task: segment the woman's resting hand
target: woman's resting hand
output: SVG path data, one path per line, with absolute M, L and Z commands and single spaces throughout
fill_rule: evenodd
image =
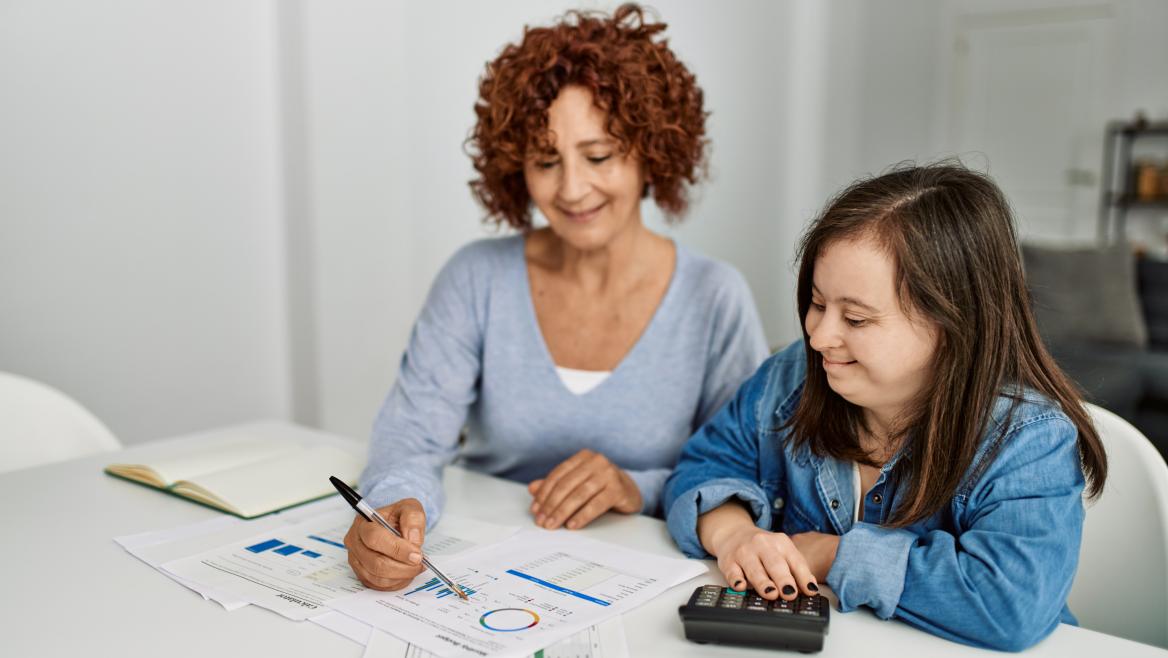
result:
M 528 488 L 534 499 L 531 508 L 537 524 L 543 528 L 554 529 L 565 526 L 571 529 L 581 528 L 609 510 L 629 514 L 641 512 L 643 501 L 639 488 L 629 475 L 611 462 L 602 454 L 584 449 L 558 465 L 545 478 L 529 483 Z

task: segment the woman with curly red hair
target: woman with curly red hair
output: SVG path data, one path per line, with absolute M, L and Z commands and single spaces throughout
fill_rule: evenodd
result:
M 660 493 L 686 439 L 718 410 L 766 355 L 765 339 L 748 288 L 738 272 L 648 230 L 642 222 L 641 200 L 650 197 L 674 220 L 687 209 L 687 191 L 704 173 L 707 146 L 702 91 L 661 37 L 665 24 L 646 21 L 642 8 L 624 4 L 612 16 L 572 11 L 551 27 L 526 28 L 521 42 L 507 46 L 487 68 L 480 83 L 476 125 L 467 144 L 478 175 L 470 187 L 494 223 L 518 229 L 519 235 L 476 241 L 457 252 L 439 273 L 414 328 L 397 380 L 374 423 L 369 464 L 360 480 L 366 496 L 405 537 L 399 540 L 356 519 L 345 540 L 354 571 L 367 587 L 397 590 L 419 573 L 424 532 L 436 522 L 443 505 L 441 468 L 455 459 L 465 467 L 528 483 L 536 524 L 546 528 L 581 528 L 605 512 L 660 514 Z M 532 206 L 547 220 L 546 228 L 533 226 Z

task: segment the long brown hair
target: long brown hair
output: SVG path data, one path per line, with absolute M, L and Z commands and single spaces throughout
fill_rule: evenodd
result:
M 1002 193 L 989 178 L 953 162 L 924 166 L 899 166 L 880 176 L 857 181 L 837 196 L 804 234 L 800 245 L 797 300 L 800 317 L 805 319 L 811 302 L 814 262 L 827 246 L 841 240 L 871 237 L 893 258 L 901 306 L 933 321 L 939 334 L 931 379 L 903 415 L 895 436 L 912 455 L 896 464 L 909 476 L 908 490 L 887 523 L 900 528 L 927 518 L 942 509 L 957 491 L 992 420 L 992 412 L 999 395 L 1013 396 L 1013 405 L 1020 403 L 1020 387 L 1031 388 L 1057 403 L 1077 428 L 1081 463 L 1092 498 L 1101 491 L 1107 472 L 1106 455 L 1076 387 L 1054 362 L 1039 335 L 1030 305 L 1011 211 Z M 829 388 L 819 353 L 812 349 L 804 326 L 807 371 L 805 387 L 795 413 L 787 424 L 796 446 L 807 445 L 817 454 L 872 464 L 858 437 L 867 430 L 862 411 Z

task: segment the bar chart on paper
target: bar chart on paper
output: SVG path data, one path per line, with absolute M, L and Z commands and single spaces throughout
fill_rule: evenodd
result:
M 354 521 L 353 511 L 345 509 L 318 515 L 267 530 L 264 535 L 164 564 L 163 568 L 183 578 L 215 587 L 290 618 L 299 620 L 321 613 L 325 601 L 365 590 L 350 568 L 344 539 Z M 468 552 L 484 545 L 494 543 L 514 533 L 514 528 L 448 515 L 446 522 L 452 523 L 452 530 L 435 529 L 427 535 L 423 548 L 427 556 L 448 556 Z M 425 596 L 442 600 L 454 593 L 446 593 L 444 587 L 428 583 L 414 597 Z M 481 586 L 476 576 L 468 574 L 470 580 L 461 584 L 474 590 Z
M 352 514 L 345 510 L 279 529 L 271 535 L 263 536 L 164 565 L 169 572 L 195 581 L 210 584 L 293 619 L 303 619 L 321 612 L 325 601 L 365 589 L 352 573 L 343 539 L 352 521 Z

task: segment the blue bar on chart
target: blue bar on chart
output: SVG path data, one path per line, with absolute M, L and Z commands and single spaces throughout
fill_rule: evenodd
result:
M 246 550 L 255 553 L 260 553 L 284 544 L 284 542 L 276 539 L 272 539 L 261 543 L 246 547 Z
M 569 589 L 516 570 L 512 569 L 505 572 L 507 573 L 530 581 L 553 590 L 557 591 L 603 606 L 610 606 L 610 602 L 595 598 L 574 590 Z
M 290 544 L 274 550 L 275 553 L 280 554 L 286 556 L 294 554 L 303 550 L 299 547 Z
M 424 591 L 433 591 L 436 598 L 440 599 L 448 596 L 452 596 L 455 594 L 436 578 L 432 578 L 415 589 L 403 594 L 406 596 Z M 477 591 L 460 583 L 460 587 L 468 597 L 474 594 Z
M 308 550 L 304 550 L 301 554 L 310 558 L 317 558 L 321 557 L 321 554 Z
M 346 548 L 344 544 L 339 542 L 327 539 L 317 536 L 313 535 L 309 535 L 308 538 L 327 544 L 344 549 Z

